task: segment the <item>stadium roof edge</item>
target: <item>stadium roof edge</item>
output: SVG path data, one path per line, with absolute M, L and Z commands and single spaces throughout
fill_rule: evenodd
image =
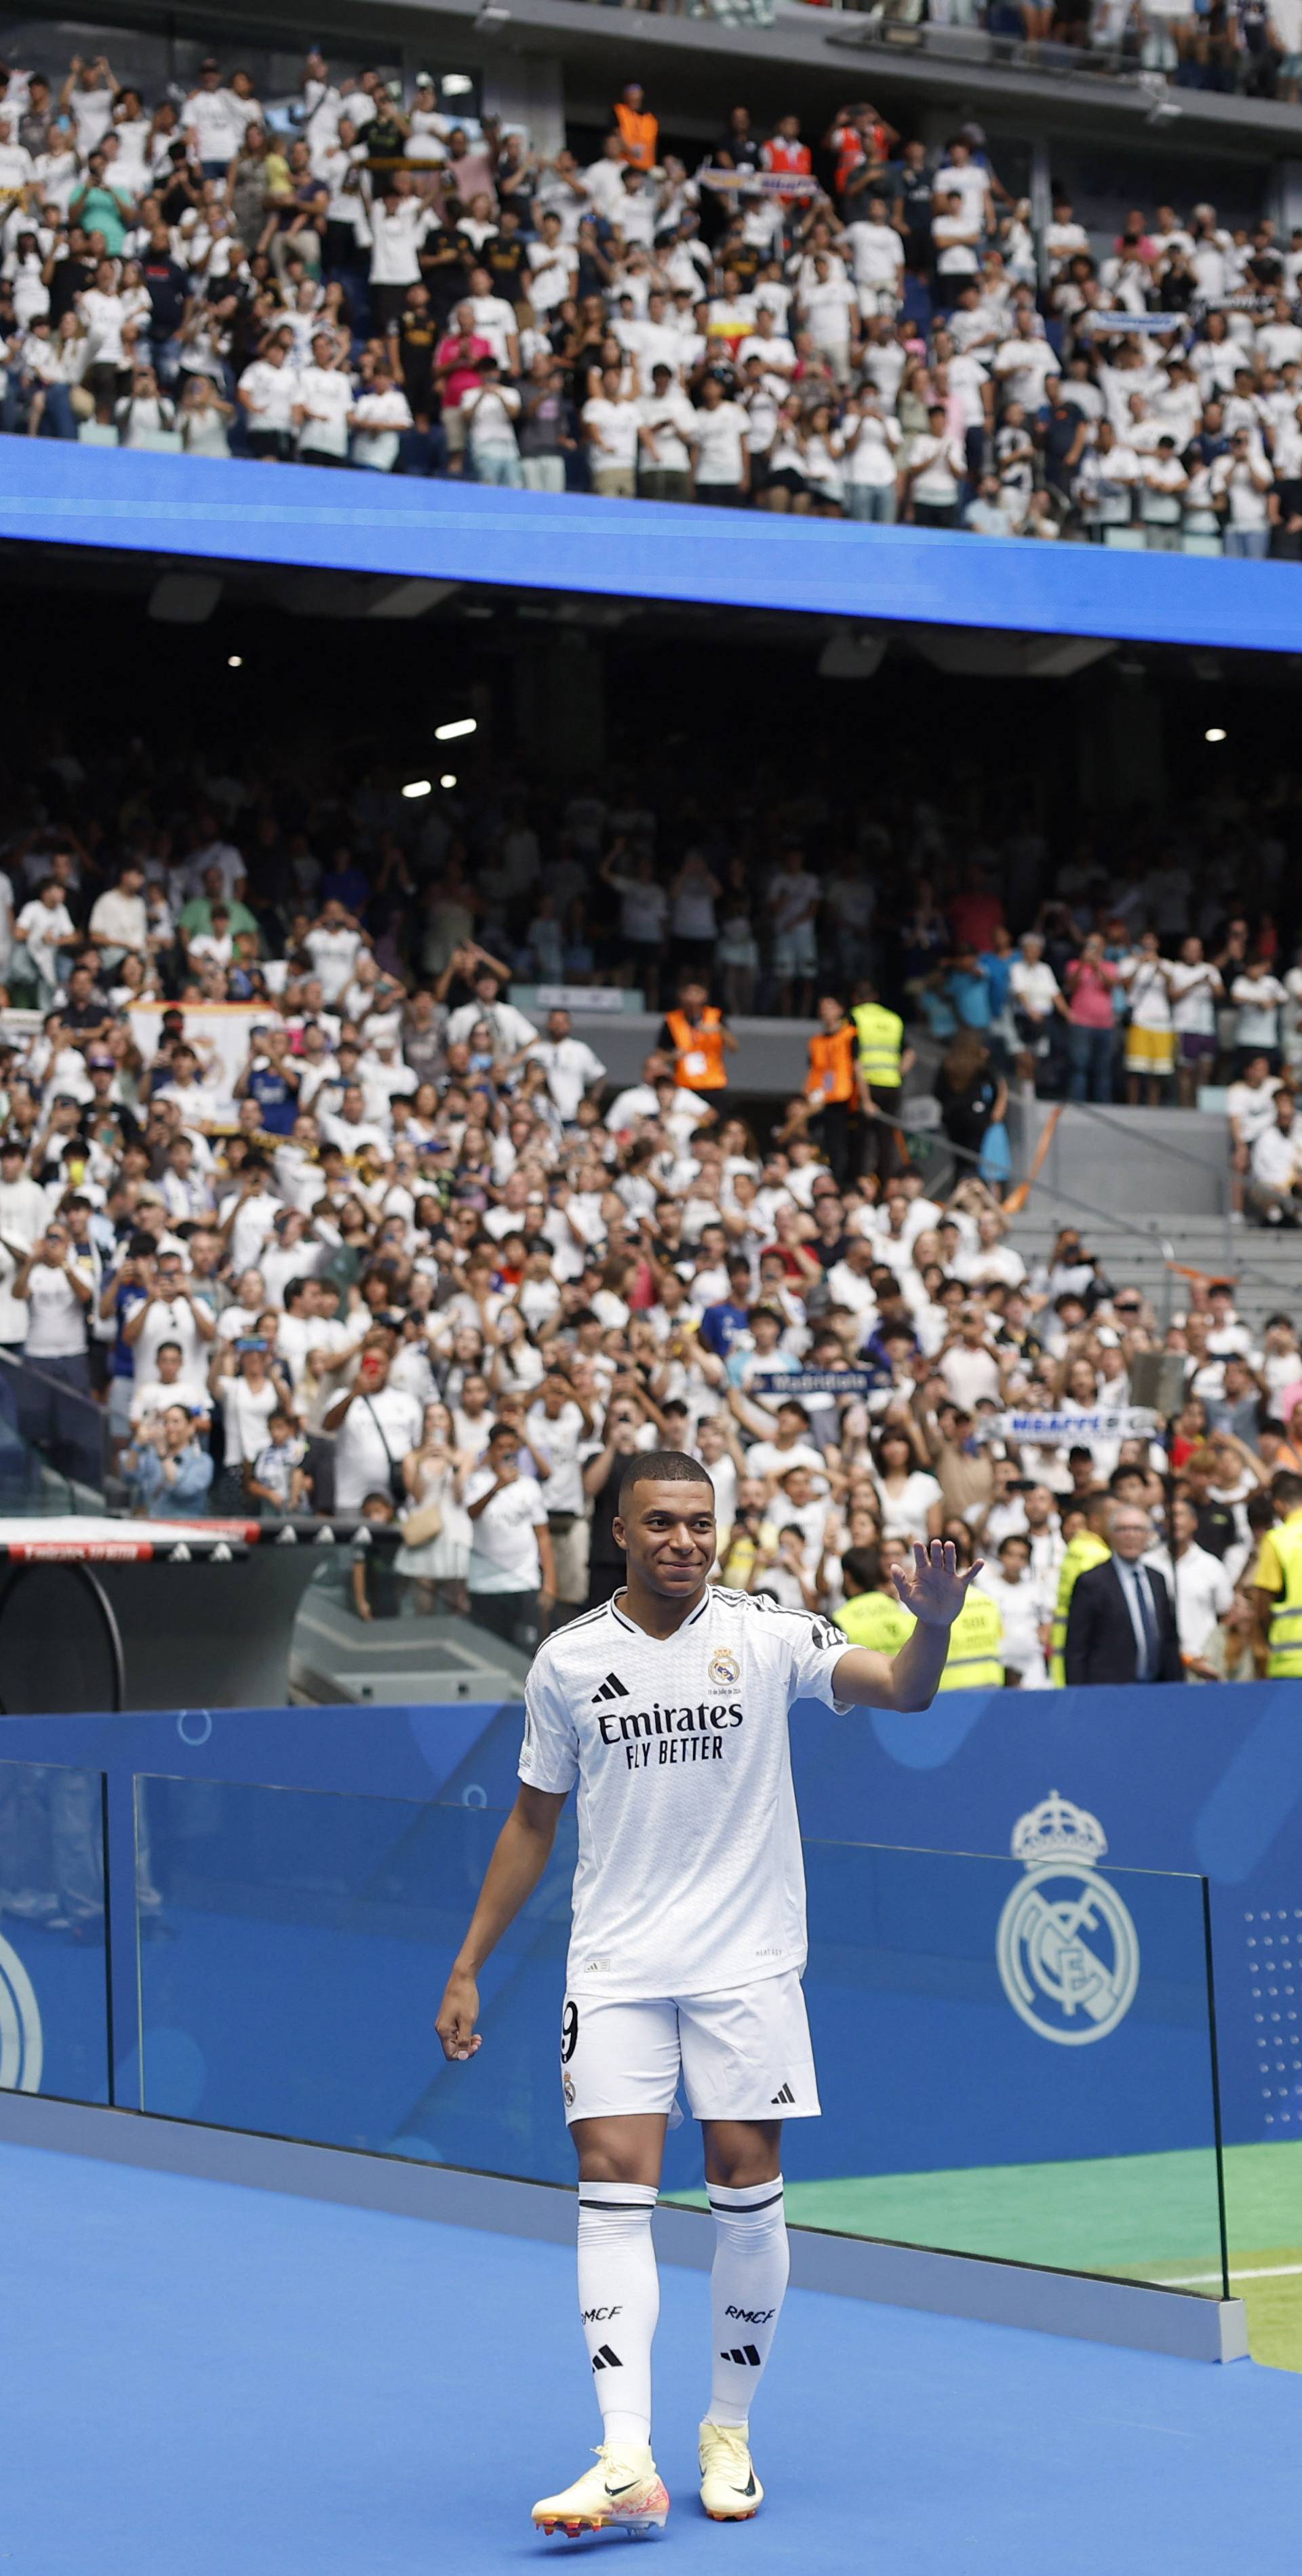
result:
M 1302 652 L 1302 566 L 1107 549 L 574 495 L 555 496 L 440 482 L 125 451 L 11 437 L 0 440 L 0 538 L 27 545 L 103 549 L 199 561 L 301 567 L 548 592 L 765 609 L 843 619 L 1274 652 Z

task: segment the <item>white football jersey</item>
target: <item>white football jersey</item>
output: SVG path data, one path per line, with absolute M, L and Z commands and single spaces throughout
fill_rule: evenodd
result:
M 611 1602 L 563 1628 L 539 1650 L 527 1681 L 520 1777 L 527 1784 L 558 1795 L 578 1781 L 578 1844 L 567 1990 L 627 2000 L 674 1998 L 747 1985 L 805 1963 L 805 1884 L 789 1749 L 788 1711 L 803 1696 L 836 1707 L 832 1675 L 850 1645 L 843 1632 L 821 1617 L 719 1587 L 665 1640 L 653 1639 Z

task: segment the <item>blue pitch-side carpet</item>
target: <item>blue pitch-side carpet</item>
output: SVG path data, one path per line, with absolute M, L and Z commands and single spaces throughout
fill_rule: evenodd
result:
M 621 2536 L 570 2544 L 532 2535 L 529 2502 L 580 2472 L 598 2428 L 574 2306 L 572 2259 L 556 2248 L 8 2146 L 0 2150 L 0 2300 L 5 2352 L 0 2558 L 3 2576 L 408 2576 L 501 2569 L 631 2547 Z M 803 2293 L 792 2294 L 755 2425 L 756 2458 L 771 2498 L 754 2524 L 716 2527 L 699 2515 L 692 2472 L 709 2337 L 705 2276 L 666 2269 L 657 2353 L 657 2456 L 675 2501 L 666 2536 L 637 2565 L 762 2571 L 889 2570 L 891 2576 L 1007 2576 L 1008 2567 L 1043 2567 L 1056 2576 L 1188 2576 L 1295 2565 L 1302 2379 L 1253 2367 L 1184 2363 Z

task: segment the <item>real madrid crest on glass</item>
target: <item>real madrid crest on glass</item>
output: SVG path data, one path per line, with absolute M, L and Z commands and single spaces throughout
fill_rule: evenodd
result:
M 1132 1919 L 1116 1889 L 1093 1866 L 1107 1851 L 1107 1838 L 1098 1819 L 1055 1792 L 1016 1823 L 1011 1844 L 1013 1857 L 1023 1862 L 1028 1876 L 1012 1890 L 1002 1910 L 996 1936 L 996 1958 L 1003 1987 L 1016 2012 L 1041 2037 L 1056 2044 L 1079 2047 L 1107 2037 L 1120 2023 L 1133 2003 L 1139 1978 L 1140 1948 Z

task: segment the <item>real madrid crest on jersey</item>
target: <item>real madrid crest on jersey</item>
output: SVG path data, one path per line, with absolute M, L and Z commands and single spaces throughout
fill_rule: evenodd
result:
M 1141 1955 L 1133 1921 L 1118 1892 L 1093 1866 L 1107 1851 L 1107 1838 L 1097 1819 L 1054 1791 L 1041 1805 L 1018 1820 L 1011 1841 L 1012 1856 L 1025 1864 L 1027 1877 L 1013 1889 L 1002 1910 L 996 1936 L 996 1958 L 1003 1987 L 1016 2012 L 1041 2037 L 1058 2045 L 1081 2046 L 1107 2037 L 1125 2017 L 1137 1989 Z
M 740 1681 L 740 1665 L 735 1655 L 727 1648 L 718 1648 L 711 1656 L 708 1667 L 708 1679 L 712 1686 L 721 1689 L 734 1686 Z

